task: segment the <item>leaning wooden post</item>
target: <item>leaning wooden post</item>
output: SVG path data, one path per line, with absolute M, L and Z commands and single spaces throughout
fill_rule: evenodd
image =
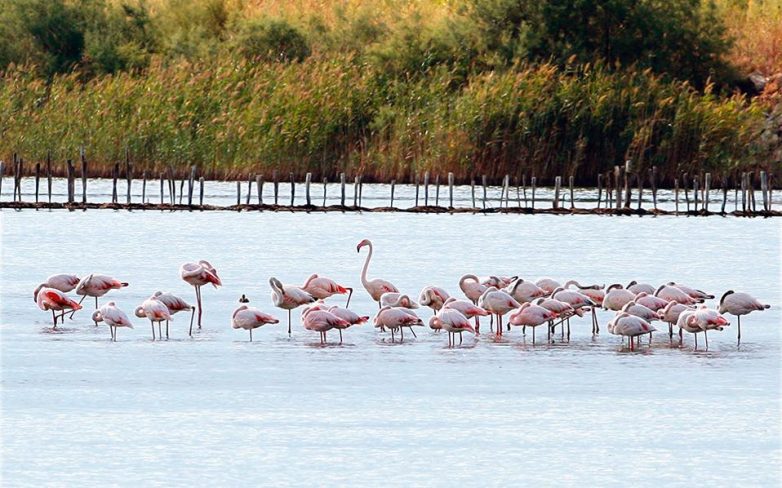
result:
M 438 173 L 435 177 L 435 190 L 436 188 L 435 197 L 435 206 L 439 206 L 439 195 L 440 177 Z
M 236 205 L 239 206 L 241 203 L 241 181 L 239 180 L 236 181 L 237 197 L 237 201 Z
M 181 205 L 183 203 L 184 191 L 185 179 L 181 179 L 183 180 L 180 180 L 179 193 L 179 202 L 177 202 Z
M 416 172 L 415 177 L 415 207 L 419 207 L 419 191 L 420 179 L 418 174 Z
M 47 150 L 47 174 L 48 196 L 48 200 L 50 204 L 52 200 L 52 180 L 51 157 L 51 152 Z
M 18 196 L 18 201 L 22 202 L 21 187 L 21 181 L 23 169 L 23 163 L 22 159 L 18 158 L 16 154 L 14 154 L 14 163 L 15 168 L 14 181 L 14 201 L 16 201 Z
M 476 207 L 475 198 L 475 182 L 474 178 L 471 178 L 471 184 L 470 182 L 471 188 L 471 196 L 472 208 L 474 209 L 478 207 Z
M 195 165 L 192 165 L 188 181 L 189 181 L 188 190 L 188 206 L 192 207 L 192 203 L 195 183 L 196 167 Z
M 82 203 L 85 204 L 87 203 L 87 167 L 86 152 L 84 147 L 82 146 L 80 150 L 81 169 L 82 191 Z
M 531 207 L 534 211 L 535 205 L 535 199 L 536 181 L 536 177 L 532 175 L 531 180 Z
M 705 175 L 703 195 L 703 207 L 706 212 L 710 211 L 709 210 L 709 194 L 711 187 L 711 183 L 712 177 L 711 173 L 706 173 Z
M 142 173 L 142 205 L 146 204 L 146 192 L 147 176 L 147 172 L 145 169 Z
M 678 215 L 679 213 L 679 180 L 678 178 L 674 178 L 674 188 L 675 210 L 675 214 Z
M 306 204 L 308 207 L 311 206 L 310 188 L 311 180 L 311 176 L 312 176 L 310 172 L 308 172 L 305 176 L 305 190 Z
M 765 171 L 761 171 L 760 173 L 763 208 L 764 212 L 769 210 L 768 203 L 768 183 L 767 174 Z M 37 195 L 37 190 L 36 193 Z
M 36 163 L 35 170 L 35 203 L 38 203 L 39 199 L 39 194 L 40 172 L 40 163 Z M 764 206 L 765 204 L 765 190 L 764 192 Z
M 658 170 L 657 166 L 653 166 L 650 173 L 651 186 L 653 199 L 653 205 L 655 210 L 657 210 L 657 180 Z
M 527 197 L 526 184 L 526 174 L 522 175 L 522 187 L 524 203 L 524 204 L 525 209 L 528 205 Z
M 165 176 L 163 172 L 161 172 L 160 175 L 160 205 L 163 205 L 164 201 L 164 184 Z
M 688 214 L 690 210 L 689 193 L 688 194 L 689 185 L 688 174 L 685 172 L 682 176 L 682 184 L 685 196 L 686 206 L 686 207 Z
M 569 177 L 569 181 L 570 201 L 571 205 L 570 208 L 573 209 L 575 208 L 574 201 L 574 176 L 572 175 L 570 176 Z
M 68 203 L 70 204 L 74 203 L 74 199 L 75 181 L 74 183 L 75 175 L 75 169 L 70 159 L 66 160 L 67 176 L 67 193 Z
M 354 180 L 354 192 L 353 207 L 356 208 L 358 207 L 358 203 L 359 183 L 359 177 L 355 175 Z
M 482 174 L 483 199 L 483 207 L 484 211 L 486 209 L 487 191 L 487 176 Z
M 723 175 L 721 179 L 721 183 L 723 195 L 723 200 L 720 213 L 724 215 L 726 210 L 727 199 L 728 193 L 728 179 L 727 177 Z
M 429 179 L 430 175 L 428 171 L 427 170 L 424 174 L 424 183 L 423 181 L 424 189 L 424 206 L 428 207 L 428 193 Z
M 340 176 L 341 196 L 340 203 L 343 208 L 345 205 L 345 199 L 346 189 L 345 191 L 346 180 L 345 173 L 341 171 Z
M 754 191 L 754 171 L 748 173 L 748 191 L 750 196 L 751 210 L 753 213 L 756 212 L 756 203 Z
M 453 194 L 454 178 L 454 174 L 451 172 L 449 172 L 447 178 L 448 178 L 449 194 L 449 208 L 453 209 Z
M 256 174 L 255 178 L 256 184 L 256 189 L 258 197 L 258 205 L 262 205 L 263 203 L 263 185 L 264 183 L 262 174 Z
M 600 209 L 603 189 L 602 188 L 602 174 L 598 174 L 597 177 L 597 188 L 598 192 L 597 203 L 597 209 Z
M 395 185 L 396 181 L 395 180 L 391 180 L 390 197 L 390 208 L 393 208 L 394 200 L 395 189 Z
M 289 173 L 291 188 L 291 201 L 290 206 L 292 207 L 294 206 L 295 196 L 295 183 L 294 174 L 295 173 L 291 172 Z
M 170 202 L 173 206 L 176 202 L 176 189 L 174 179 L 173 169 L 170 165 L 168 171 L 168 179 L 170 199 Z
M 278 173 L 276 169 L 272 171 L 273 182 L 274 204 L 275 206 L 278 205 L 278 200 L 279 184 Z
M 561 176 L 556 176 L 555 179 L 555 183 L 554 196 L 552 204 L 552 208 L 557 209 L 559 208 L 559 199 L 561 180 Z
M 203 208 L 204 192 L 204 188 L 205 180 L 203 176 L 199 178 L 199 206 Z

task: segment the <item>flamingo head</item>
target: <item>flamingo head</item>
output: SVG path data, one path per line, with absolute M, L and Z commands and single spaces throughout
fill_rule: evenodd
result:
M 442 325 L 440 319 L 435 315 L 436 316 L 432 316 L 429 320 L 429 327 L 434 330 L 441 329 Z
M 250 300 L 246 297 L 245 293 L 244 295 L 243 293 L 239 299 L 239 303 L 241 303 L 245 304 L 250 302 Z
M 357 252 L 360 252 L 360 249 L 365 246 L 370 245 L 371 245 L 371 242 L 367 239 L 363 239 L 357 246 Z
M 38 295 L 41 289 L 45 287 L 45 284 L 41 284 L 37 287 L 35 288 L 34 293 L 34 302 L 38 303 L 37 302 Z
M 134 311 L 134 315 L 139 318 L 145 318 L 146 316 L 146 314 L 145 314 L 142 306 L 138 306 Z
M 95 322 L 102 322 L 103 320 L 103 318 L 101 312 L 98 310 L 97 310 L 93 312 L 91 319 Z
M 94 274 L 90 274 L 85 278 L 80 281 L 75 291 L 76 295 L 85 295 L 85 288 L 90 282 Z

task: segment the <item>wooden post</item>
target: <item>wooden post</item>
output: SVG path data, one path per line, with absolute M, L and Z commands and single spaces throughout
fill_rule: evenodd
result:
M 429 188 L 428 188 L 430 181 L 430 174 L 428 171 L 424 173 L 424 179 L 423 183 L 424 189 L 424 206 L 427 207 L 429 206 L 428 200 L 429 194 Z
M 650 181 L 652 192 L 654 209 L 657 210 L 657 180 L 658 170 L 657 166 L 653 166 L 650 173 Z
M 436 188 L 435 199 L 435 206 L 439 206 L 439 194 L 440 178 L 438 173 L 435 177 L 435 184 Z
M 23 171 L 23 159 L 19 158 L 14 153 L 15 165 L 14 190 L 14 201 L 17 201 L 18 196 L 18 201 L 22 202 L 21 187 L 21 182 Z
M 160 205 L 163 205 L 164 201 L 164 182 L 165 176 L 163 172 L 161 172 L 160 175 Z
M 345 173 L 341 171 L 340 175 L 341 197 L 340 203 L 343 208 L 345 205 L 345 195 L 346 191 L 345 190 L 346 180 Z
M 174 179 L 173 167 L 169 166 L 168 173 L 168 178 L 170 198 L 170 202 L 173 206 L 176 202 L 176 189 Z
M 396 181 L 395 180 L 391 180 L 391 190 L 390 207 L 393 208 L 394 201 L 395 185 Z
M 484 211 L 486 209 L 487 191 L 487 176 L 482 174 L 483 199 L 483 207 Z
M 18 162 L 18 158 L 15 152 L 12 157 L 13 182 L 12 191 L 13 189 L 13 197 L 12 201 L 17 202 L 17 184 L 19 168 Z
M 115 163 L 113 167 L 112 174 L 112 181 L 113 179 L 112 188 L 112 202 L 113 204 L 117 203 L 118 196 L 117 189 L 117 182 L 119 170 L 119 163 Z
M 311 206 L 310 188 L 311 180 L 311 176 L 312 176 L 310 172 L 308 172 L 305 176 L 305 188 L 306 204 L 308 207 Z
M 711 173 L 705 173 L 705 180 L 703 192 L 703 207 L 706 212 L 710 211 L 709 210 L 709 194 L 711 187 L 711 180 L 712 178 Z
M 249 206 L 251 198 L 252 192 L 252 184 L 254 179 L 252 175 L 248 173 L 248 191 L 246 197 L 245 204 Z
M 52 200 L 52 181 L 51 158 L 51 152 L 47 150 L 47 174 L 48 196 L 48 200 L 50 204 Z
M 327 199 L 327 186 L 328 180 L 325 176 L 323 179 L 323 205 L 324 209 L 326 207 Z
M 774 174 L 769 172 L 768 177 L 768 183 L 767 187 L 768 195 L 768 210 L 772 212 L 773 200 L 773 192 L 774 178 Z
M 721 211 L 720 213 L 724 215 L 726 210 L 727 199 L 728 193 L 728 179 L 724 174 L 721 179 L 722 190 L 723 194 L 723 200 L 722 204 Z
M 740 185 L 741 193 L 741 203 L 742 211 L 745 212 L 747 211 L 747 206 L 746 201 L 747 203 L 746 194 L 747 180 L 746 173 L 742 172 L 741 175 Z
M 3 177 L 4 175 L 5 165 L 4 161 L 0 160 L 0 196 L 1 198 L 2 184 Z
M 475 182 L 474 178 L 471 178 L 471 194 L 472 208 L 474 209 L 478 207 L 476 207 L 475 198 Z
M 555 186 L 553 203 L 552 207 L 555 209 L 559 209 L 559 197 L 561 181 L 561 176 L 556 176 L 555 179 Z
M 363 194 L 363 175 L 359 175 L 358 177 L 359 185 L 358 190 L 359 196 L 359 200 L 358 204 L 360 208 L 362 206 Z
M 295 173 L 291 172 L 289 173 L 291 188 L 291 201 L 290 206 L 292 207 L 294 206 L 295 198 L 295 183 L 294 174 Z
M 258 205 L 262 205 L 263 203 L 263 185 L 264 183 L 262 174 L 256 174 L 255 178 L 256 184 L 256 189 L 258 197 Z
M 129 155 L 129 151 L 126 147 L 126 170 L 125 172 L 127 188 L 126 203 L 129 205 L 131 202 L 131 197 L 132 195 L 131 190 L 133 174 L 132 165 Z
M 622 197 L 621 187 L 620 184 L 620 180 L 622 172 L 622 168 L 617 165 L 614 168 L 614 178 L 615 200 L 615 207 L 618 211 L 621 207 Z
M 572 175 L 570 176 L 569 177 L 569 183 L 570 197 L 571 209 L 575 209 L 574 200 L 574 176 Z
M 522 175 L 522 187 L 524 203 L 524 204 L 525 209 L 528 205 L 527 197 L 526 184 L 526 174 Z
M 419 176 L 416 172 L 415 179 L 415 207 L 419 207 L 419 187 L 420 181 Z
M 181 181 L 180 179 L 179 194 L 179 199 L 178 203 L 181 205 L 183 203 L 184 189 L 185 180 L 183 178 Z
M 756 212 L 756 203 L 754 191 L 754 171 L 747 173 L 748 181 L 748 192 L 750 197 L 751 209 L 752 213 Z
M 517 205 L 518 208 L 521 208 L 521 190 L 518 176 L 514 176 L 514 186 L 516 187 Z
M 613 190 L 611 184 L 612 181 L 611 176 L 611 172 L 610 170 L 605 173 L 605 178 L 604 176 L 605 181 L 606 195 L 606 209 L 613 209 Z
M 358 203 L 359 181 L 359 177 L 355 175 L 354 180 L 354 192 L 353 207 L 357 209 Z
M 199 206 L 203 208 L 204 192 L 204 188 L 205 180 L 203 176 L 199 178 Z
M 682 185 L 684 190 L 686 205 L 687 212 L 689 213 L 690 209 L 689 194 L 688 195 L 689 188 L 689 184 L 688 175 L 685 171 L 682 176 Z
M 641 172 L 639 168 L 639 171 L 636 172 L 636 176 L 638 188 L 638 210 L 640 211 L 642 208 L 642 203 L 643 183 L 643 179 L 644 179 L 642 171 Z
M 534 211 L 535 205 L 535 197 L 536 181 L 536 177 L 532 175 L 531 180 L 531 207 Z
M 75 176 L 75 169 L 70 159 L 66 160 L 67 176 L 67 200 L 69 204 L 74 203 L 74 196 L 75 184 L 74 180 Z
M 146 192 L 147 176 L 147 172 L 145 169 L 142 173 L 142 205 L 146 204 Z
M 82 191 L 82 203 L 87 203 L 87 167 L 86 152 L 83 145 L 80 150 L 81 169 Z
M 189 181 L 188 190 L 188 206 L 192 207 L 192 203 L 194 191 L 196 170 L 197 170 L 196 165 L 192 165 L 188 181 Z
M 699 181 L 699 177 L 694 177 L 693 180 L 694 203 L 694 208 L 695 212 L 698 212 L 698 197 Z
M 237 202 L 236 204 L 237 206 L 241 204 L 241 181 L 239 180 L 236 181 L 237 197 Z
M 768 198 L 768 180 L 766 171 L 761 171 L 760 173 L 763 208 L 764 211 L 769 211 Z M 37 195 L 37 190 L 36 193 Z
M 632 176 L 631 168 L 631 161 L 627 160 L 625 163 L 624 172 L 624 207 L 629 209 L 631 204 L 631 191 L 630 180 Z
M 674 188 L 675 204 L 675 212 L 677 216 L 679 213 L 679 180 L 678 178 L 674 178 L 674 184 L 675 190 Z
M 449 194 L 449 208 L 453 209 L 453 194 L 454 176 L 453 172 L 449 172 L 447 178 L 448 178 Z
M 278 205 L 278 196 L 279 186 L 278 173 L 276 169 L 272 171 L 273 181 L 274 204 L 274 206 Z
M 40 163 L 36 163 L 35 170 L 35 203 L 38 203 L 39 199 L 39 195 L 40 173 Z M 765 204 L 765 189 L 764 191 L 764 206 Z M 764 176 L 764 174 L 761 175 Z
M 503 182 L 503 189 L 502 191 L 505 197 L 505 207 L 508 208 L 509 204 L 509 182 L 510 178 L 508 174 L 507 173 L 504 177 Z M 501 197 L 500 206 L 501 207 L 502 205 L 502 199 Z
M 598 174 L 597 177 L 597 188 L 598 192 L 597 203 L 597 209 L 600 209 L 603 189 L 602 188 L 602 174 Z

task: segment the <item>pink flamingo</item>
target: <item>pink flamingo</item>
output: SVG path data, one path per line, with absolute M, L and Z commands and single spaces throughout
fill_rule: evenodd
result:
M 603 300 L 603 308 L 607 310 L 618 311 L 628 302 L 633 300 L 636 298 L 636 294 L 628 290 L 623 288 L 621 284 L 612 284 L 607 288 L 605 296 Z
M 448 331 L 448 343 L 449 347 L 455 346 L 455 334 L 459 334 L 461 345 L 462 341 L 462 333 L 466 331 L 471 332 L 475 335 L 475 331 L 471 325 L 468 318 L 456 309 L 442 308 L 430 319 L 429 324 L 432 329 L 442 329 Z
M 740 316 L 748 314 L 754 311 L 762 311 L 771 307 L 767 304 L 763 304 L 757 299 L 746 293 L 729 290 L 721 297 L 718 312 L 731 314 L 737 317 L 738 339 L 737 345 L 740 345 L 741 334 L 740 327 Z
M 696 304 L 697 300 L 693 299 L 690 295 L 674 286 L 668 285 L 661 285 L 656 291 L 654 295 L 655 296 L 667 301 L 676 301 L 681 304 L 692 305 Z
M 34 301 L 37 301 L 37 296 L 40 290 L 45 287 L 54 289 L 66 293 L 71 291 L 76 288 L 80 280 L 77 275 L 63 274 L 56 274 L 49 277 L 34 290 Z M 64 320 L 65 311 L 61 314 L 64 323 Z
M 519 277 L 517 280 L 503 290 L 505 291 L 520 303 L 530 302 L 538 298 L 548 295 L 544 290 L 533 283 L 524 280 Z
M 559 317 L 561 317 L 560 323 L 573 315 L 577 314 L 577 311 L 570 304 L 551 298 L 542 297 L 535 301 L 534 304 L 547 309 L 555 313 Z M 553 324 L 553 320 L 550 319 L 548 329 L 548 339 L 551 340 L 551 334 L 554 330 L 557 324 Z M 525 332 L 524 328 L 522 332 Z
M 694 307 L 681 304 L 675 301 L 671 301 L 662 309 L 657 311 L 660 320 L 668 323 L 669 327 L 669 338 L 673 338 L 673 325 L 676 324 L 681 313 L 688 310 L 694 310 Z
M 503 332 L 502 327 L 502 316 L 514 309 L 519 308 L 521 304 L 506 292 L 492 287 L 486 290 L 481 296 L 478 301 L 479 306 L 493 314 L 497 321 L 497 325 L 496 334 L 501 336 Z
M 682 291 L 688 295 L 692 298 L 699 302 L 703 302 L 707 299 L 713 299 L 716 297 L 701 290 L 694 289 L 685 285 L 678 284 L 674 282 L 669 282 L 668 285 L 675 287 Z
M 635 302 L 648 308 L 654 311 L 658 311 L 666 307 L 670 302 L 661 298 L 648 294 L 645 292 L 639 292 L 634 299 Z
M 435 313 L 441 309 L 446 301 L 450 298 L 450 295 L 442 288 L 435 286 L 426 286 L 421 292 L 419 296 L 419 300 L 420 305 L 426 306 L 432 309 Z
M 98 302 L 98 298 L 103 296 L 111 290 L 129 286 L 128 283 L 120 281 L 114 278 L 105 275 L 95 274 L 91 274 L 80 281 L 76 288 L 76 294 L 82 296 L 80 303 L 88 296 L 94 297 L 96 310 L 99 308 Z
M 399 329 L 402 343 L 403 341 L 403 327 L 422 326 L 423 324 L 420 318 L 407 308 L 383 306 L 379 311 L 374 320 L 375 327 L 379 328 L 383 327 L 391 330 L 392 342 L 395 341 L 394 335 L 396 330 Z
M 459 286 L 464 294 L 474 305 L 477 301 L 483 293 L 488 287 L 482 283 L 476 275 L 468 274 L 461 277 L 459 281 Z
M 604 289 L 606 285 L 581 285 L 575 280 L 570 280 L 562 287 L 568 289 L 572 286 L 576 286 L 579 292 L 591 299 L 597 307 L 602 306 L 603 300 L 605 297 L 606 293 Z
M 360 252 L 361 248 L 367 246 L 370 248 L 362 270 L 361 279 L 362 284 L 374 301 L 378 302 L 380 308 L 380 299 L 383 294 L 388 292 L 395 293 L 399 291 L 395 286 L 386 280 L 378 279 L 368 280 L 367 275 L 368 267 L 373 254 L 373 246 L 371 241 L 367 239 L 363 239 L 357 246 L 357 252 Z
M 330 313 L 342 319 L 348 323 L 344 326 L 340 325 L 335 326 L 339 332 L 340 340 L 341 344 L 343 339 L 341 331 L 355 325 L 359 325 L 365 323 L 369 320 L 369 316 L 361 316 L 346 308 L 342 308 L 338 306 L 331 306 L 328 310 Z
M 649 334 L 657 330 L 653 326 L 643 319 L 620 311 L 608 324 L 608 330 L 611 334 L 624 336 L 629 338 L 630 351 L 634 351 L 634 346 L 635 338 L 642 335 Z
M 387 292 L 382 294 L 379 301 L 381 308 L 384 306 L 397 307 L 401 307 L 409 309 L 415 309 L 419 308 L 419 304 L 412 300 L 408 295 L 397 292 Z
M 39 308 L 44 311 L 51 310 L 53 319 L 53 329 L 57 329 L 57 320 L 55 312 L 75 311 L 79 310 L 83 307 L 80 304 L 69 298 L 62 292 L 56 289 L 45 287 L 41 288 L 39 287 L 35 294 L 35 301 Z M 64 323 L 64 313 L 62 319 Z
M 267 324 L 275 324 L 279 323 L 279 320 L 272 316 L 263 312 L 256 308 L 252 308 L 245 305 L 241 305 L 232 313 L 232 329 L 244 329 L 249 331 L 250 338 L 250 342 L 253 342 L 253 330 Z
M 192 330 L 195 311 L 195 307 L 189 304 L 184 299 L 167 292 L 157 291 L 150 297 L 158 300 L 165 304 L 172 316 L 181 311 L 191 311 L 191 316 L 189 332 L 189 336 L 192 337 Z M 166 337 L 169 338 L 169 323 L 167 320 L 166 325 Z
M 596 304 L 587 296 L 577 291 L 564 289 L 560 287 L 552 291 L 551 298 L 567 303 L 571 306 L 578 315 L 583 314 L 583 309 L 587 309 L 591 310 L 592 320 L 592 334 L 599 334 L 599 327 L 595 310 Z M 570 335 L 570 328 L 569 317 L 566 318 L 568 333 L 568 339 Z
M 198 329 L 202 329 L 202 314 L 201 287 L 207 284 L 211 284 L 216 288 L 222 285 L 221 281 L 216 270 L 208 261 L 201 260 L 196 263 L 192 262 L 183 264 L 180 269 L 180 275 L 183 280 L 195 288 L 198 312 Z
M 291 310 L 306 304 L 312 303 L 316 300 L 310 294 L 298 287 L 293 285 L 284 285 L 277 279 L 272 276 L 269 280 L 272 291 L 271 295 L 273 303 L 277 307 L 288 311 L 288 335 L 291 336 Z
M 535 343 L 535 333 L 536 327 L 557 318 L 557 314 L 546 308 L 526 302 L 517 309 L 511 312 L 509 316 L 509 324 L 516 326 L 532 327 L 533 333 L 533 346 Z
M 639 283 L 633 279 L 625 288 L 635 294 L 639 294 L 644 292 L 650 295 L 653 295 L 656 289 L 655 287 L 649 284 L 643 283 Z
M 556 289 L 562 286 L 559 282 L 553 279 L 549 278 L 542 278 L 535 282 L 535 283 L 539 288 L 543 289 L 546 293 L 550 295 Z
M 111 335 L 111 341 L 116 342 L 117 327 L 127 327 L 132 329 L 133 326 L 126 314 L 116 306 L 115 302 L 111 301 L 94 312 L 92 316 L 93 321 L 98 322 L 104 322 L 109 326 Z
M 444 304 L 442 309 L 452 309 L 456 310 L 469 319 L 474 317 L 475 321 L 474 334 L 478 335 L 479 333 L 480 324 L 479 317 L 484 316 L 488 316 L 489 312 L 467 300 L 459 300 L 451 296 Z
M 635 316 L 639 317 L 647 321 L 647 322 L 651 322 L 655 320 L 659 320 L 659 316 L 658 313 L 647 307 L 643 305 L 639 304 L 634 301 L 630 301 L 623 307 L 621 311 L 629 314 Z
M 325 310 L 316 309 L 306 312 L 303 316 L 303 325 L 305 329 L 319 332 L 320 334 L 321 343 L 325 343 L 327 340 L 326 334 L 328 330 L 335 328 L 345 328 L 350 326 L 349 322 Z
M 134 313 L 136 317 L 149 319 L 151 325 L 153 342 L 155 338 L 154 322 L 158 322 L 158 334 L 160 339 L 162 340 L 162 329 L 161 325 L 163 321 L 172 321 L 170 312 L 164 303 L 154 298 L 149 298 L 136 308 Z
M 307 280 L 301 288 L 303 290 L 316 299 L 325 299 L 337 294 L 348 294 L 347 302 L 345 306 L 349 307 L 350 300 L 353 292 L 353 288 L 341 286 L 333 280 L 313 273 Z
M 704 304 L 694 310 L 683 311 L 680 315 L 677 324 L 680 330 L 680 338 L 682 329 L 694 334 L 695 342 L 695 348 L 697 351 L 697 334 L 703 331 L 706 344 L 706 350 L 708 350 L 708 341 L 707 330 L 714 329 L 721 330 L 730 323 L 718 312 L 712 309 L 708 309 Z

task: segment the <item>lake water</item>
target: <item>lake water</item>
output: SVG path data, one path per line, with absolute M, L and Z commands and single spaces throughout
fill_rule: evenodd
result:
M 775 219 L 513 215 L 469 215 L 78 211 L 2 211 L 0 322 L 2 362 L 2 485 L 7 486 L 74 485 L 376 485 L 475 486 L 535 483 L 562 485 L 780 485 L 780 440 L 780 221 Z M 261 328 L 249 344 L 247 332 L 230 329 L 230 316 L 242 292 L 257 306 L 284 319 L 286 314 L 270 305 L 268 276 L 299 285 L 314 271 L 356 288 L 351 309 L 371 315 L 377 308 L 360 286 L 359 275 L 365 256 L 354 249 L 362 237 L 374 240 L 375 253 L 369 276 L 386 278 L 415 296 L 425 284 L 436 284 L 459 296 L 458 277 L 467 272 L 602 283 L 679 281 L 720 295 L 728 289 L 748 291 L 773 307 L 743 318 L 741 349 L 736 348 L 735 318 L 726 331 L 709 333 L 710 351 L 694 351 L 692 336 L 671 346 L 666 331 L 635 353 L 623 348 L 621 339 L 604 332 L 592 339 L 589 318 L 573 321 L 571 341 L 534 345 L 517 328 L 498 342 L 487 333 L 449 350 L 445 335 L 422 330 L 399 345 L 368 325 L 348 330 L 343 345 L 320 346 L 317 334 L 303 330 L 294 311 L 294 335 L 289 340 L 283 324 Z M 134 318 L 135 330 L 119 329 L 117 342 L 111 344 L 106 326 L 95 327 L 83 311 L 59 333 L 49 331 L 51 315 L 36 308 L 31 292 L 48 274 L 101 272 L 129 282 L 131 286 L 107 295 L 128 313 L 156 289 L 168 290 L 194 301 L 194 290 L 179 279 L 179 264 L 203 258 L 215 264 L 226 286 L 203 289 L 205 329 L 188 339 L 186 317 L 175 316 L 170 341 L 152 342 L 148 323 Z M 603 327 L 611 314 L 599 312 Z

